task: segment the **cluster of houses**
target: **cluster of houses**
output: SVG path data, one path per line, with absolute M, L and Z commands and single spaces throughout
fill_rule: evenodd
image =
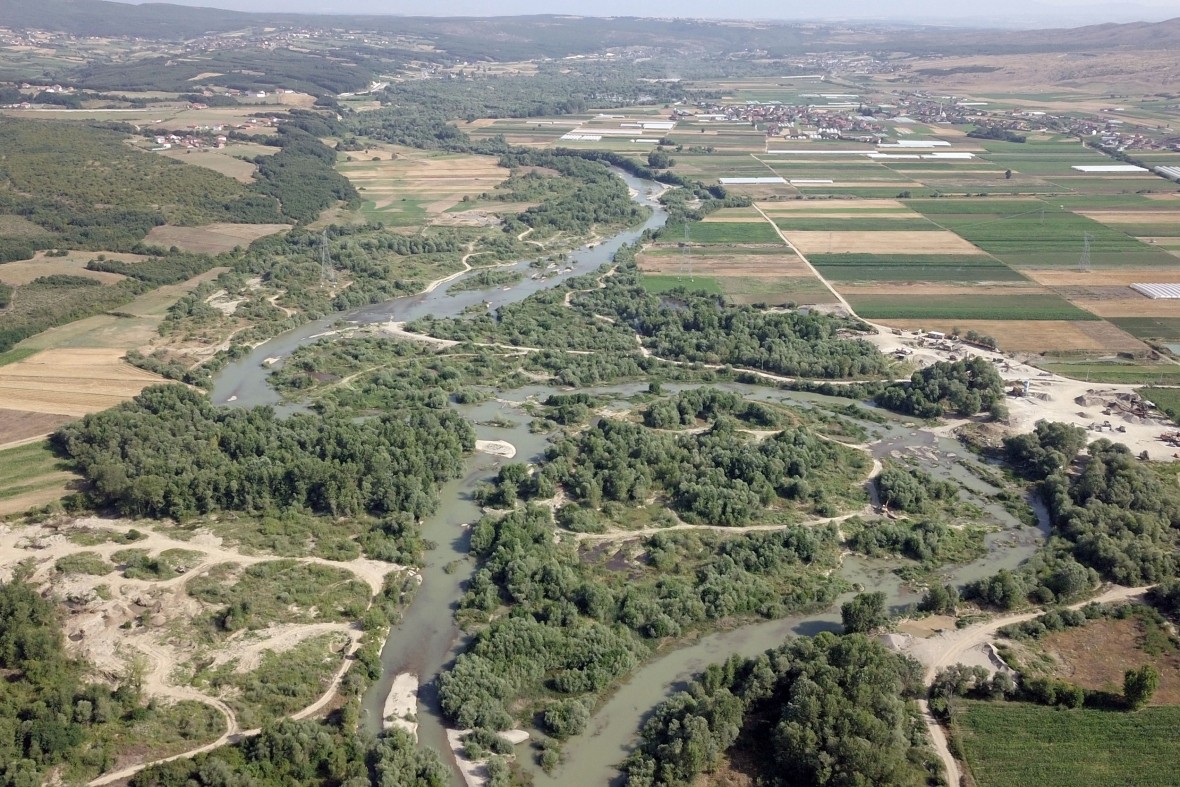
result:
M 154 139 L 156 147 L 152 148 L 153 151 L 162 151 L 174 148 L 181 149 L 224 149 L 228 143 L 228 137 L 223 134 L 210 135 L 193 132 L 182 134 L 171 133 L 157 135 Z M 218 125 L 214 130 L 219 131 L 224 127 Z
M 690 119 L 698 123 L 741 123 L 763 128 L 768 136 L 790 139 L 840 139 L 874 143 L 882 141 L 887 131 L 876 118 L 862 114 L 855 96 L 848 94 L 817 94 L 804 97 L 815 103 L 799 104 L 787 104 L 780 102 L 750 102 L 739 104 L 698 103 L 694 110 L 675 108 L 672 114 L 673 120 Z

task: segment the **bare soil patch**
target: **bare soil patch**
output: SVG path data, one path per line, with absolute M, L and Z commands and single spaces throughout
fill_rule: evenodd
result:
M 996 339 L 1001 349 L 1007 352 L 1033 352 L 1079 350 L 1101 352 L 1132 351 L 1145 349 L 1143 343 L 1109 323 L 1094 321 L 1025 321 L 903 319 L 877 321 L 884 325 L 905 330 L 938 330 L 949 333 L 956 327 L 964 333 L 970 329 Z
M 152 229 L 146 237 L 148 243 L 167 247 L 176 246 L 185 251 L 213 254 L 220 254 L 231 250 L 238 246 L 245 247 L 257 239 L 288 230 L 291 226 L 284 224 L 249 224 L 215 223 L 197 227 L 189 227 L 159 226 Z
M 71 420 L 72 416 L 22 410 L 0 409 L 0 449 L 51 433 L 58 427 Z
M 1042 640 L 1046 651 L 1056 656 L 1059 661 L 1058 675 L 1085 688 L 1121 693 L 1124 671 L 1147 664 L 1155 666 L 1160 675 L 1160 685 L 1150 704 L 1155 705 L 1172 705 L 1180 703 L 1180 653 L 1173 649 L 1168 653 L 1153 655 L 1145 652 L 1146 630 L 1142 622 L 1132 617 L 1122 620 L 1108 619 L 1096 620 L 1083 627 L 1055 633 Z
M 907 620 L 897 626 L 897 631 L 919 638 L 925 638 L 933 636 L 942 632 L 956 630 L 956 620 L 953 616 L 943 615 L 932 615 L 922 618 Z
M 45 350 L 18 362 L 0 367 L 0 398 L 9 409 L 76 417 L 106 409 L 133 397 L 149 385 L 164 382 L 163 378 L 134 367 L 122 360 L 123 351 L 111 349 L 55 349 Z
M 817 253 L 943 254 L 984 254 L 981 250 L 959 236 L 949 231 L 871 231 L 863 232 L 785 231 L 788 240 L 804 254 Z

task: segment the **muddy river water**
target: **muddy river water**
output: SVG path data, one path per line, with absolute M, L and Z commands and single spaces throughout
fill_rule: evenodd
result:
M 481 515 L 471 493 L 506 460 L 478 452 L 467 461 L 464 476 L 443 486 L 439 510 L 423 523 L 423 536 L 438 546 L 427 552 L 421 586 L 402 623 L 392 629 L 381 653 L 382 674 L 362 699 L 366 727 L 374 731 L 381 729 L 384 702 L 395 677 L 403 672 L 420 676 L 418 734 L 420 742 L 439 751 L 452 769 L 452 784 L 462 784 L 448 745 L 432 681 L 466 644 L 452 617 L 475 563 L 467 558 L 468 526 Z M 586 732 L 566 742 L 564 762 L 552 776 L 532 766 L 532 754 L 522 744 L 519 758 L 540 785 L 604 785 L 622 783 L 616 766 L 626 755 L 646 714 L 703 668 L 735 653 L 751 657 L 781 644 L 785 638 L 839 628 L 838 604 L 821 613 L 756 623 L 701 637 L 683 647 L 661 652 L 644 664 L 595 711 Z M 651 196 L 659 185 L 620 172 L 638 202 L 653 208 L 652 216 L 640 227 L 625 231 L 593 247 L 584 247 L 570 254 L 572 273 L 535 281 L 526 259 L 516 266 L 526 277 L 510 287 L 448 294 L 446 284 L 430 292 L 327 316 L 280 335 L 224 369 L 215 379 L 212 400 L 230 406 L 280 405 L 280 396 L 267 384 L 268 359 L 283 359 L 297 348 L 332 332 L 338 321 L 359 324 L 412 320 L 426 315 L 457 316 L 467 307 L 489 301 L 491 308 L 521 300 L 570 276 L 588 273 L 609 262 L 618 249 L 666 221 L 666 215 Z M 983 496 L 995 490 L 965 468 L 976 461 L 953 441 L 889 418 L 885 424 L 867 423 L 875 458 L 905 454 L 939 477 L 953 477 L 965 486 L 964 496 L 981 506 L 1000 529 L 987 537 L 988 553 L 977 561 L 946 572 L 947 581 L 962 583 L 1014 566 L 1033 553 L 1044 537 L 1040 529 L 1026 527 Z M 544 398 L 558 388 L 539 385 L 498 394 L 499 399 L 458 408 L 475 423 L 479 440 L 507 440 L 518 449 L 514 461 L 531 461 L 543 455 L 547 437 L 528 431 L 529 417 L 519 408 L 528 398 Z M 893 606 L 903 606 L 919 600 L 892 572 L 895 562 L 848 557 L 839 571 L 850 583 L 886 593 Z M 718 386 L 760 399 L 805 407 L 826 403 L 843 406 L 848 400 L 734 384 Z M 639 384 L 593 389 L 602 396 L 624 400 L 646 389 Z M 665 385 L 668 391 L 692 386 Z

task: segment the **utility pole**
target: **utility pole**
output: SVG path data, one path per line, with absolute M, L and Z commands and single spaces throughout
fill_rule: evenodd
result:
M 327 229 L 322 232 L 320 244 L 321 258 L 321 263 L 320 280 L 321 288 L 325 287 L 330 280 L 334 278 L 329 256 Z

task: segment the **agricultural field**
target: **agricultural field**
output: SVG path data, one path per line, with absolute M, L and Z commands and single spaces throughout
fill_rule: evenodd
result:
M 245 248 L 260 238 L 286 231 L 291 227 L 285 224 L 246 224 L 217 223 L 196 227 L 182 227 L 166 225 L 154 227 L 148 234 L 144 242 L 167 248 L 176 247 L 183 251 L 214 255 L 223 253 L 239 247 Z
M 732 303 L 778 305 L 793 304 L 808 305 L 833 304 L 836 300 L 832 293 L 812 272 L 805 262 L 784 243 L 775 228 L 751 207 L 719 210 L 704 221 L 689 225 L 689 241 L 671 241 L 683 236 L 683 225 L 672 225 L 664 231 L 666 240 L 645 249 L 636 259 L 646 288 L 654 292 L 663 292 L 681 286 L 722 294 Z
M 1026 277 L 987 255 L 972 254 L 960 255 L 863 254 L 811 254 L 808 258 L 829 281 L 854 282 L 948 282 L 963 283 L 980 282 L 993 283 L 1009 282 L 1026 285 L 1031 283 Z
M 945 320 L 1039 320 L 1062 321 L 1097 320 L 1094 316 L 1054 294 L 949 294 L 922 294 L 918 292 L 909 295 L 859 293 L 851 295 L 841 290 L 859 316 L 869 319 L 893 320 L 902 319 Z
M 337 168 L 356 187 L 364 201 L 361 211 L 365 219 L 396 227 L 408 227 L 453 221 L 465 213 L 448 213 L 466 197 L 470 199 L 493 190 L 510 175 L 493 157 L 438 153 L 388 146 L 376 146 L 367 150 L 354 152 L 338 164 Z
M 18 444 L 7 447 L 0 446 L 0 517 L 18 513 L 35 506 L 45 505 L 68 494 L 80 479 L 57 457 L 44 439 L 22 445 Z M 20 433 L 13 430 L 13 419 L 24 421 L 19 427 L 24 431 L 48 432 L 66 420 L 59 417 L 48 417 L 42 414 L 0 410 L 0 428 L 7 432 L 0 436 L 0 441 L 6 441 L 11 435 Z
M 116 273 L 87 270 L 85 266 L 99 255 L 95 252 L 83 251 L 68 251 L 62 256 L 48 256 L 47 252 L 41 251 L 36 253 L 32 259 L 0 264 L 0 282 L 14 287 L 27 284 L 40 277 L 55 275 L 65 275 L 78 276 L 94 280 L 104 284 L 110 284 L 123 280 L 124 276 Z M 145 256 L 127 253 L 113 253 L 109 252 L 104 254 L 106 259 L 115 261 L 133 263 L 148 259 Z
M 132 366 L 122 359 L 123 351 L 93 348 L 44 350 L 21 360 L 0 367 L 0 398 L 8 409 L 37 413 L 76 417 L 106 409 L 135 396 L 146 386 L 164 381 L 160 377 Z
M 252 182 L 257 168 L 255 164 L 248 160 L 260 155 L 272 155 L 278 152 L 279 148 L 253 143 L 236 143 L 220 149 L 181 149 L 175 148 L 159 152 L 159 155 L 187 164 L 206 168 L 231 177 L 243 183 Z
M 968 769 L 978 787 L 1025 787 L 1032 785 L 1083 787 L 1108 787 L 1133 784 L 1137 787 L 1166 787 L 1175 784 L 1175 764 L 1180 755 L 1180 741 L 1175 732 L 1180 726 L 1180 707 L 1155 707 L 1132 713 L 1092 710 L 1067 710 L 1014 702 L 966 702 L 954 714 L 954 731 L 962 746 Z

